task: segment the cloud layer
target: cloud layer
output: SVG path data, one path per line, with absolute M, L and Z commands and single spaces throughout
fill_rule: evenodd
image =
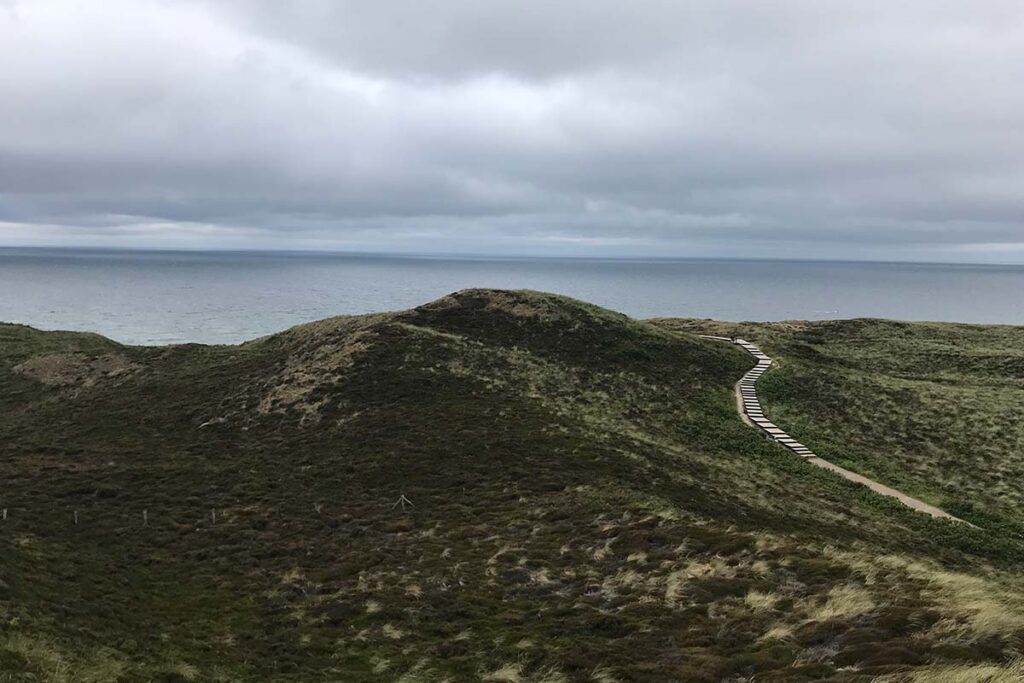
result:
M 271 1 L 6 0 L 0 14 L 0 243 L 207 247 L 277 247 L 422 251 L 626 255 L 738 255 L 1024 261 L 1024 8 L 1017 2 L 775 2 L 564 1 L 462 0 L 365 2 L 330 0 Z

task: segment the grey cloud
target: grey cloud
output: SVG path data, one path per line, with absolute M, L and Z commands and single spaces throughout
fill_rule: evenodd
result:
M 36 0 L 0 6 L 0 202 L 0 242 L 55 242 L 85 240 L 124 244 L 309 247 L 550 252 L 744 255 L 770 247 L 781 255 L 845 256 L 853 245 L 865 254 L 901 253 L 908 258 L 1020 258 L 1024 250 L 1024 73 L 1024 10 L 1016 2 L 782 3 L 644 1 L 627 5 L 601 0 L 544 3 L 445 1 L 340 2 L 327 0 L 190 2 Z

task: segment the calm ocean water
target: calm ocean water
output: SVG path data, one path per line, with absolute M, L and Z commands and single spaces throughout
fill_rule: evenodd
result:
M 822 319 L 860 317 L 1024 324 L 1024 266 L 1010 266 L 714 260 L 630 261 L 567 259 L 460 259 L 276 253 L 164 252 L 0 248 L 0 320 L 44 328 L 95 331 L 127 344 L 161 344 L 182 342 L 235 343 L 327 316 L 409 308 L 465 287 L 529 288 L 566 294 L 639 317 L 677 316 L 743 320 Z

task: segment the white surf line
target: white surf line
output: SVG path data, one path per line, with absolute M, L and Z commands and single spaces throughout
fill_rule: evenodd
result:
M 740 346 L 757 359 L 757 365 L 742 376 L 736 388 L 739 395 L 739 405 L 747 421 L 775 441 L 814 465 L 830 470 L 851 481 L 862 484 L 878 493 L 895 498 L 908 507 L 935 517 L 970 524 L 936 507 L 914 498 L 892 488 L 827 461 L 814 454 L 808 447 L 792 438 L 782 429 L 767 419 L 757 397 L 755 387 L 757 380 L 772 366 L 772 359 L 761 351 L 757 346 L 743 339 L 709 335 L 698 335 L 704 338 L 729 342 Z

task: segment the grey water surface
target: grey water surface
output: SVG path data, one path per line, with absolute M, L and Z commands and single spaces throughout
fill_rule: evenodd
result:
M 280 252 L 189 252 L 19 248 L 0 248 L 0 321 L 24 323 L 40 328 L 94 331 L 128 344 L 161 344 L 185 342 L 236 343 L 322 317 L 409 308 L 466 287 L 530 288 L 569 295 L 641 318 L 677 316 L 740 320 L 828 319 L 860 317 L 1024 324 L 1024 266 L 842 262 L 722 260 L 644 260 L 408 257 Z

